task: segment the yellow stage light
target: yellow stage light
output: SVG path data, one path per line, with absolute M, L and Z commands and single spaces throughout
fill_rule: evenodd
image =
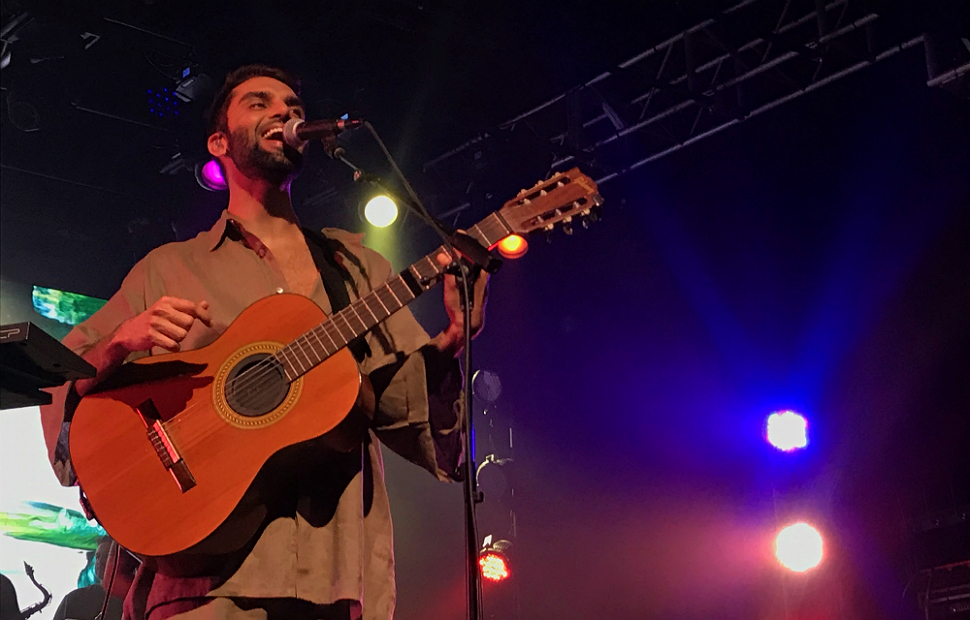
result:
M 396 204 L 392 199 L 385 195 L 379 195 L 370 199 L 365 206 L 364 211 L 364 215 L 367 221 L 372 225 L 379 228 L 383 228 L 388 226 L 396 220 L 398 215 L 398 209 Z

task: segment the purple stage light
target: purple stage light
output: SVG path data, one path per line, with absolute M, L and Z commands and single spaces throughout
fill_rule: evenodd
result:
M 196 165 L 196 176 L 197 180 L 202 187 L 211 191 L 223 191 L 229 188 L 220 164 L 217 160 L 213 159 L 203 164 Z
M 778 449 L 787 452 L 806 447 L 808 443 L 807 430 L 807 420 L 795 411 L 785 410 L 772 413 L 767 419 L 766 432 L 766 437 L 769 443 Z

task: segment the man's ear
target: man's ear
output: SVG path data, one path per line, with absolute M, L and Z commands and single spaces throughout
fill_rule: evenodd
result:
M 215 132 L 209 136 L 207 143 L 209 153 L 215 157 L 220 157 L 226 154 L 228 149 L 227 140 L 225 134 L 221 132 Z

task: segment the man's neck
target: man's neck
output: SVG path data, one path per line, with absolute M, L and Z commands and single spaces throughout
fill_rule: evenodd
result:
M 253 179 L 240 175 L 231 175 L 229 182 L 230 198 L 228 209 L 230 213 L 240 220 L 247 230 L 261 239 L 277 238 L 299 227 L 299 222 L 292 207 L 288 186 L 276 186 L 262 179 Z

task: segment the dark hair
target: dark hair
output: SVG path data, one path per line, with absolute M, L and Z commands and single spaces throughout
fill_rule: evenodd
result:
M 232 71 L 227 75 L 221 88 L 216 94 L 207 114 L 207 136 L 219 131 L 227 132 L 227 111 L 231 101 L 231 96 L 234 89 L 245 81 L 257 77 L 269 77 L 280 81 L 289 86 L 298 96 L 300 92 L 301 81 L 297 76 L 282 69 L 262 64 L 253 64 L 240 67 Z

